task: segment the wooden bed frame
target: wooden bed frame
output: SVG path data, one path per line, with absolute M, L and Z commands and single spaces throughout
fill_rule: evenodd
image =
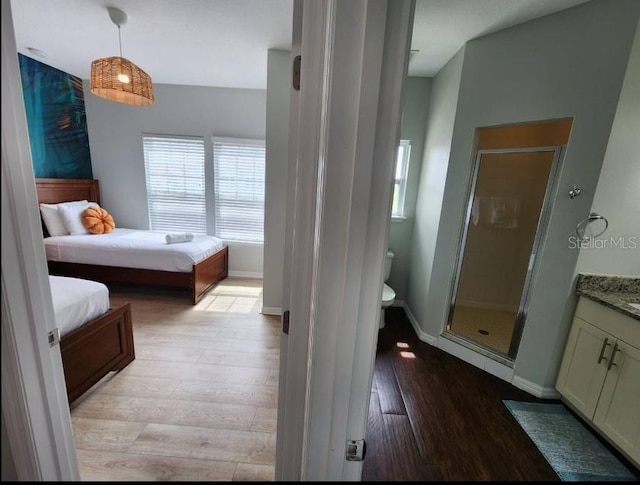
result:
M 125 367 L 135 359 L 130 302 L 116 308 L 112 308 L 106 313 L 90 321 L 61 338 L 60 344 L 68 399 L 70 404 L 110 372 L 120 370 Z
M 197 304 L 208 291 L 220 281 L 228 276 L 228 247 L 226 246 L 205 259 L 194 265 L 192 271 L 187 273 L 107 266 L 60 262 L 48 261 L 50 274 L 85 278 L 108 283 L 135 284 L 176 288 L 186 288 L 190 290 L 193 304 Z M 39 203 L 52 204 L 76 200 L 89 200 L 100 204 L 99 181 L 94 179 L 50 179 L 38 178 L 36 182 Z

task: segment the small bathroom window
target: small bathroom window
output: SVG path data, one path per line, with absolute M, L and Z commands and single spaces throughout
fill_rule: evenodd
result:
M 411 148 L 411 144 L 410 140 L 401 140 L 398 149 L 396 162 L 392 212 L 392 217 L 404 217 L 405 213 L 404 204 L 405 200 L 406 186 L 409 162 Z

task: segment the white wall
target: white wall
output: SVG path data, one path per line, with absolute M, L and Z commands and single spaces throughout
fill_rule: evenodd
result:
M 268 54 L 267 93 L 266 108 L 266 154 L 264 271 L 263 290 L 263 308 L 270 313 L 278 313 L 282 306 L 282 298 L 285 234 L 288 158 L 289 109 L 291 78 L 291 53 L 287 51 L 269 49 Z
M 421 167 L 430 98 L 432 78 L 422 77 L 408 77 L 406 81 L 402 125 L 401 140 L 411 140 L 411 148 L 405 196 L 405 220 L 392 219 L 389 236 L 389 249 L 393 251 L 395 255 L 388 284 L 396 292 L 396 300 L 406 300 L 406 288 L 411 260 L 411 241 L 414 223 L 416 203 Z
M 636 31 L 634 43 L 603 164 L 591 209 L 609 219 L 609 229 L 600 239 L 604 241 L 620 240 L 623 244 L 614 247 L 612 243 L 606 247 L 589 245 L 581 249 L 577 267 L 580 272 L 602 274 L 640 276 L 640 39 L 640 23 Z
M 156 103 L 154 107 L 134 107 L 108 101 L 91 94 L 85 81 L 85 101 L 94 178 L 100 180 L 102 205 L 113 214 L 117 226 L 144 229 L 149 227 L 148 219 L 142 137 L 143 133 L 201 136 L 205 139 L 206 176 L 209 181 L 213 180 L 211 136 L 218 136 L 265 139 L 266 90 L 254 90 L 154 84 Z M 230 243 L 230 271 L 262 274 L 263 250 L 262 245 L 238 244 Z M 208 232 L 213 235 L 213 182 L 207 184 L 208 211 L 209 215 Z
M 443 197 L 459 92 L 464 54 L 464 46 L 438 73 L 433 80 L 426 130 L 426 135 L 415 214 L 415 221 L 412 236 L 406 302 L 409 309 L 420 323 L 424 324 L 427 318 L 425 301 L 428 294 Z
M 640 10 L 640 2 L 633 0 L 596 0 L 466 43 L 460 89 L 443 201 L 430 280 L 420 323 L 424 332 L 431 336 L 439 336 L 445 324 L 458 242 L 472 165 L 474 131 L 477 127 L 574 116 L 573 129 L 562 167 L 547 234 L 540 248 L 525 328 L 515 365 L 516 380 L 538 389 L 553 389 L 558 366 L 575 302 L 573 282 L 578 252 L 569 249 L 568 240 L 577 222 L 588 214 L 601 167 Z M 583 188 L 583 196 L 571 201 L 566 192 L 575 184 Z

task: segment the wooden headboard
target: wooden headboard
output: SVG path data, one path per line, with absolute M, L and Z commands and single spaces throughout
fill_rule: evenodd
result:
M 71 201 L 82 200 L 87 200 L 100 204 L 100 199 L 99 182 L 95 179 L 66 179 L 36 178 L 37 195 L 39 203 L 54 204 Z

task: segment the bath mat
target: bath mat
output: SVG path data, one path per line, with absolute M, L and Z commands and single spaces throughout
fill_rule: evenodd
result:
M 505 405 L 554 470 L 563 481 L 639 481 L 582 423 L 573 416 L 563 404 L 534 403 L 504 400 Z

